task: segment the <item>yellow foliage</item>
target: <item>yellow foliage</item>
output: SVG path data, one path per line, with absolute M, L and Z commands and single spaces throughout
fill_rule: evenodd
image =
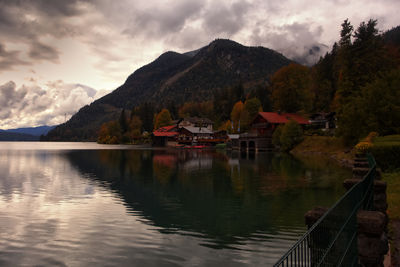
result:
M 357 153 L 364 154 L 368 152 L 372 148 L 373 144 L 370 142 L 364 141 L 362 141 L 358 143 L 355 147 Z
M 364 154 L 370 151 L 373 146 L 373 142 L 374 138 L 378 136 L 378 133 L 376 132 L 370 132 L 367 137 L 360 141 L 355 147 L 356 152 L 360 154 Z

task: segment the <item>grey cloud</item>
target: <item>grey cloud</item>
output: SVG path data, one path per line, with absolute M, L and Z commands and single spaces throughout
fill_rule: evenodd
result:
M 14 66 L 23 65 L 28 65 L 29 63 L 20 59 L 19 57 L 20 53 L 19 51 L 7 51 L 4 46 L 0 42 L 0 71 L 5 70 L 12 70 Z
M 314 64 L 318 59 L 328 51 L 328 46 L 319 43 L 319 38 L 323 32 L 323 28 L 320 26 L 312 30 L 312 25 L 305 23 L 294 23 L 272 29 L 265 26 L 262 31 L 263 24 L 258 29 L 254 29 L 251 38 L 254 44 L 260 44 L 276 50 L 282 53 L 287 57 L 303 64 L 310 65 Z
M 37 85 L 29 86 L 22 86 L 18 88 L 15 83 L 11 81 L 0 86 L 0 128 L 15 128 L 23 126 L 32 126 L 45 124 L 52 125 L 63 122 L 65 114 L 71 116 L 83 106 L 92 102 L 98 97 L 96 90 L 87 86 L 80 84 L 67 84 L 60 80 L 53 82 L 48 82 L 45 89 Z
M 208 8 L 207 12 L 204 17 L 204 21 L 203 25 L 206 30 L 214 34 L 219 34 L 226 33 L 231 35 L 234 34 L 246 26 L 245 23 L 246 12 L 250 9 L 251 4 L 246 1 L 233 3 L 232 5 L 228 6 L 221 2 L 217 2 L 212 6 Z
M 32 59 L 41 60 L 46 60 L 51 61 L 55 63 L 58 63 L 59 57 L 59 52 L 57 49 L 39 42 L 35 42 L 34 44 L 33 42 L 30 48 L 29 55 Z
M 21 50 L 16 52 L 26 52 L 32 61 L 41 60 L 47 60 L 53 62 L 57 62 L 59 55 L 57 49 L 47 43 L 41 41 L 42 37 L 47 36 L 58 38 L 76 35 L 78 30 L 74 26 L 71 19 L 75 16 L 81 15 L 83 11 L 78 6 L 78 1 L 48 0 L 27 1 L 29 0 L 11 1 L 0 0 L 0 42 L 4 43 L 9 42 L 20 44 L 26 44 L 28 47 L 28 51 Z M 8 68 L 13 60 L 2 60 L 0 63 L 0 71 Z M 78 29 L 82 35 L 83 29 Z M 22 63 L 20 60 L 15 65 Z M 15 53 L 14 56 L 18 55 Z
M 26 88 L 22 88 L 19 90 L 16 89 L 16 84 L 11 81 L 3 85 L 0 85 L 0 105 L 2 108 L 2 110 L 6 110 L 7 108 L 11 107 L 19 102 L 23 100 L 27 93 L 27 92 Z
M 122 32 L 134 36 L 143 34 L 150 38 L 158 38 L 173 33 L 179 32 L 184 27 L 187 20 L 192 17 L 200 13 L 205 4 L 204 0 L 199 1 L 183 1 L 176 4 L 176 2 L 167 6 L 159 6 L 144 10 L 135 10 L 130 13 L 131 19 L 127 28 Z

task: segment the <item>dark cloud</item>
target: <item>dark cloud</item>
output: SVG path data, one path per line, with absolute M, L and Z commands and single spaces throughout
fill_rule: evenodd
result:
M 32 59 L 39 60 L 46 60 L 54 62 L 54 63 L 58 63 L 59 57 L 59 52 L 57 49 L 39 42 L 34 42 L 36 43 L 32 43 L 30 48 L 29 55 Z
M 12 70 L 15 66 L 24 65 L 28 65 L 29 63 L 20 59 L 20 52 L 18 51 L 7 51 L 4 46 L 0 42 L 0 71 L 8 70 Z
M 169 34 L 177 33 L 184 27 L 187 20 L 192 17 L 200 14 L 205 4 L 205 0 L 200 0 L 198 1 L 187 1 L 173 2 L 169 5 L 163 6 L 162 5 L 142 10 L 134 10 L 130 12 L 131 19 L 130 20 L 127 28 L 123 32 L 132 36 L 144 35 L 148 38 L 161 38 Z
M 12 1 L 0 0 L 0 43 L 9 43 L 25 44 L 28 47 L 28 51 L 22 50 L 9 52 L 9 60 L 0 58 L 0 70 L 10 69 L 15 65 L 19 65 L 26 62 L 18 60 L 18 55 L 24 52 L 30 57 L 31 62 L 46 60 L 56 63 L 59 57 L 59 52 L 56 47 L 43 41 L 43 37 L 61 38 L 67 36 L 73 36 L 76 32 L 71 19 L 84 13 L 79 7 L 79 1 L 47 0 L 37 0 L 33 1 L 27 0 Z

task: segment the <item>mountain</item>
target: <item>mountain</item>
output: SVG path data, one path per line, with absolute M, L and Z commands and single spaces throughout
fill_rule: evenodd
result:
M 98 129 L 102 123 L 118 118 L 121 112 L 122 108 L 130 110 L 134 107 L 146 102 L 152 102 L 160 108 L 171 104 L 178 106 L 188 101 L 203 101 L 212 99 L 216 90 L 236 85 L 241 82 L 245 88 L 251 88 L 261 84 L 266 84 L 270 75 L 283 66 L 288 65 L 291 61 L 278 52 L 262 47 L 247 47 L 230 40 L 217 39 L 205 47 L 182 54 L 170 51 L 161 55 L 151 63 L 140 68 L 128 77 L 124 84 L 109 94 L 80 109 L 69 121 L 50 131 L 47 137 L 48 140 L 96 140 Z

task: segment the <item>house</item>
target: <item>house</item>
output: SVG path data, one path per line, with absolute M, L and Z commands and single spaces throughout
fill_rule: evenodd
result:
M 193 117 L 190 117 L 179 120 L 177 123 L 178 128 L 187 127 L 192 127 L 207 128 L 208 130 L 213 131 L 213 123 L 210 119 L 206 118 Z
M 153 146 L 173 146 L 177 144 L 178 130 L 177 126 L 175 125 L 169 125 L 171 126 L 167 126 L 161 127 L 153 132 L 152 135 Z
M 250 129 L 249 133 L 257 136 L 268 137 L 272 137 L 273 132 L 278 126 L 286 123 L 290 120 L 293 120 L 303 126 L 311 124 L 307 119 L 306 119 L 300 115 L 292 113 L 286 113 L 264 112 L 259 112 L 256 117 L 250 125 Z
M 177 140 L 180 144 L 189 144 L 191 145 L 195 143 L 201 143 L 205 144 L 213 141 L 213 132 L 207 128 L 191 126 L 183 126 L 178 129 L 179 134 Z
M 250 125 L 250 129 L 248 133 L 241 134 L 239 138 L 240 149 L 243 150 L 266 151 L 270 151 L 274 149 L 274 147 L 272 144 L 272 137 L 273 133 L 278 126 L 286 123 L 290 120 L 293 120 L 303 126 L 311 124 L 307 119 L 306 119 L 300 115 L 292 113 L 286 113 L 264 112 L 259 112 L 255 118 Z
M 336 112 L 332 112 L 326 113 L 323 112 L 319 113 L 315 113 L 310 116 L 310 123 L 312 127 L 312 128 L 317 129 L 326 129 L 324 130 L 332 129 L 336 128 Z

